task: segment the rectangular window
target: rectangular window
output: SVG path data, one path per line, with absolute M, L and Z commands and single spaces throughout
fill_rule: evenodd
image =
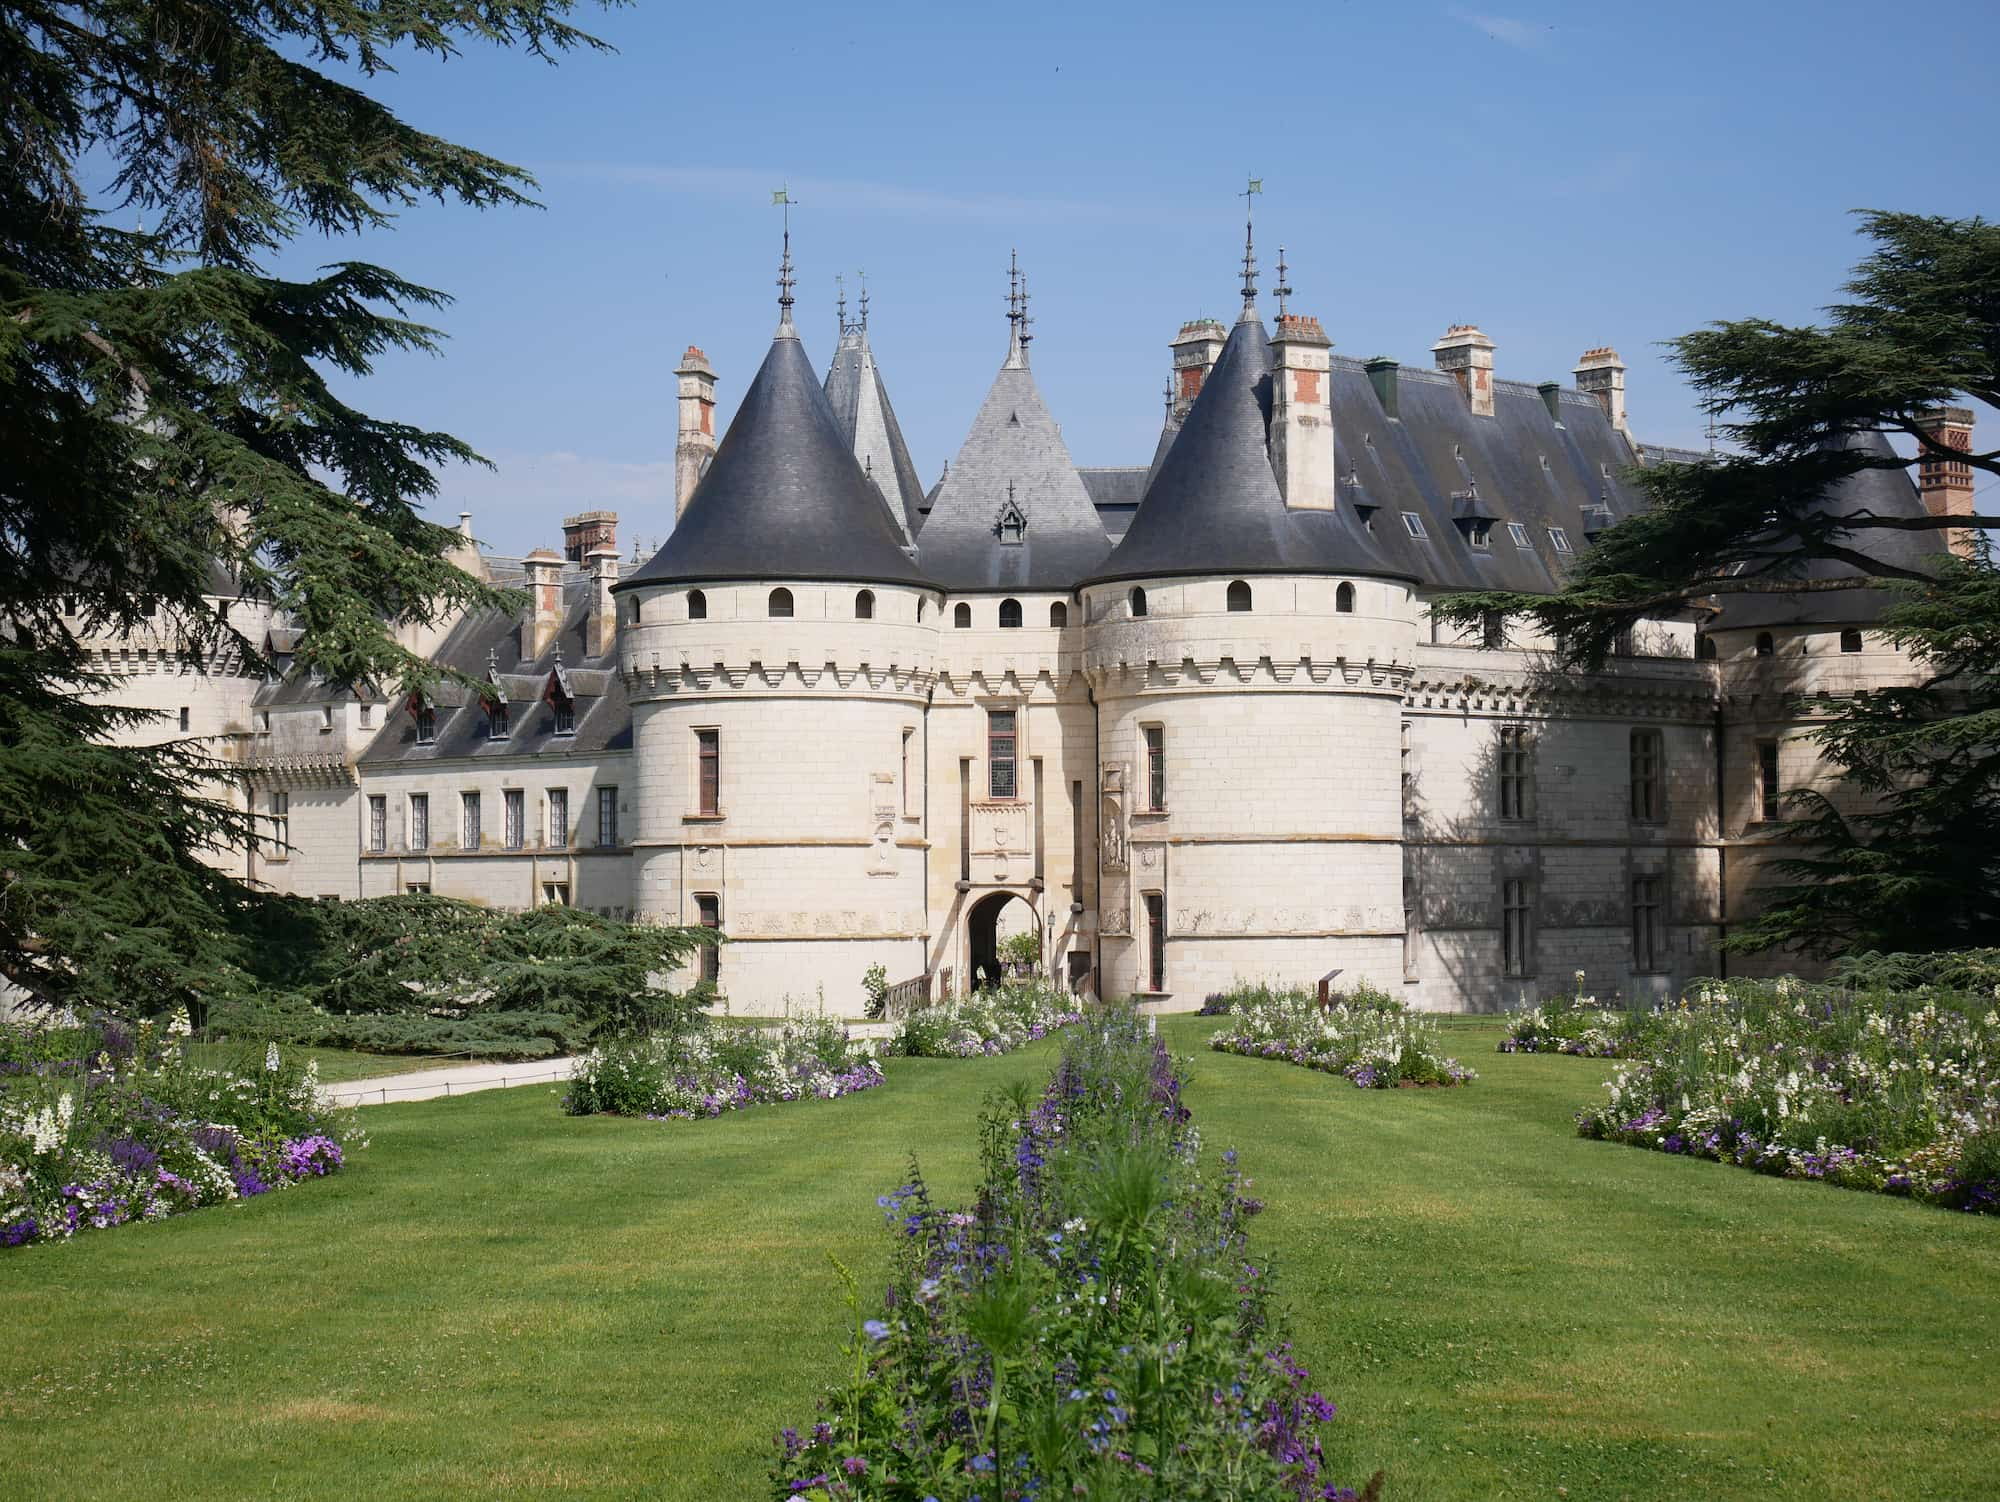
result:
M 409 799 L 409 848 L 414 851 L 428 850 L 430 841 L 429 816 L 429 802 L 427 794 L 410 794 Z
M 386 795 L 370 795 L 368 799 L 368 847 L 371 853 L 384 853 L 387 848 Z
M 696 894 L 697 925 L 720 934 L 720 909 L 719 896 L 712 894 Z M 699 952 L 699 981 L 713 985 L 719 982 L 719 944 L 709 943 L 703 945 Z
M 1508 522 L 1508 528 L 1510 539 L 1516 547 L 1525 549 L 1531 547 L 1531 541 L 1527 525 L 1517 522 Z
M 476 791 L 466 791 L 461 793 L 461 847 L 471 852 L 480 848 L 481 832 L 481 794 Z
M 596 841 L 600 847 L 616 847 L 619 843 L 618 814 L 618 791 L 616 787 L 600 787 L 597 791 L 598 832 Z
M 189 732 L 191 728 L 191 709 L 187 705 L 179 708 L 178 727 L 180 732 L 185 733 Z
M 505 701 L 491 701 L 485 705 L 488 721 L 487 733 L 489 740 L 506 740 L 511 734 L 511 713 L 509 704 Z
M 989 796 L 993 799 L 1014 799 L 1017 795 L 1016 757 L 1017 753 L 1016 714 L 1010 710 L 989 711 L 988 759 L 989 763 Z
M 570 906 L 570 885 L 565 882 L 546 881 L 541 884 L 543 905 Z
M 426 704 L 419 707 L 415 714 L 416 738 L 418 745 L 434 744 L 436 731 L 436 716 L 434 708 Z
M 1779 771 L 1779 744 L 1774 740 L 1757 742 L 1759 781 L 1759 817 L 1764 820 L 1775 820 L 1779 818 L 1781 797 Z
M 359 705 L 359 727 L 365 729 L 373 728 L 373 719 L 374 705 L 366 703 Z
M 1419 979 L 1419 958 L 1421 946 L 1421 892 L 1415 880 L 1406 875 L 1403 882 L 1404 929 L 1403 938 L 1403 966 L 1405 980 Z
M 1664 765 L 1662 732 L 1656 729 L 1634 729 L 1630 735 L 1630 816 L 1635 822 L 1656 823 L 1664 820 Z
M 325 733 L 331 733 L 335 727 L 335 711 L 333 705 L 326 705 L 321 707 L 321 717 L 320 732 Z
M 1421 517 L 1416 513 L 1406 511 L 1401 514 L 1409 536 L 1417 540 L 1427 540 L 1427 533 Z
M 430 882 L 413 881 L 406 883 L 406 893 L 410 895 L 428 895 L 432 892 Z
M 901 781 L 904 817 L 918 817 L 920 810 L 912 764 L 912 757 L 915 732 L 914 727 L 905 727 L 901 734 Z
M 573 700 L 558 696 L 552 701 L 553 719 L 553 735 L 565 737 L 573 735 L 575 728 L 575 716 Z
M 1633 967 L 1640 972 L 1653 972 L 1660 969 L 1660 958 L 1664 951 L 1661 903 L 1661 878 L 1656 875 L 1643 875 L 1632 878 Z
M 546 843 L 549 848 L 567 848 L 570 838 L 570 829 L 566 789 L 550 788 L 546 794 L 547 822 Z
M 1498 770 L 1499 817 L 1504 820 L 1519 821 L 1529 818 L 1532 774 L 1531 747 L 1526 728 L 1521 726 L 1502 726 L 1499 732 Z
M 1506 647 L 1506 618 L 1503 612 L 1488 611 L 1483 613 L 1481 618 L 1482 644 L 1483 648 L 1496 650 Z
M 1166 988 L 1165 946 L 1166 942 L 1166 919 L 1163 893 L 1145 893 L 1144 900 L 1147 919 L 1148 965 L 1147 989 L 1154 992 L 1164 992 Z
M 1502 901 L 1502 941 L 1504 974 L 1511 977 L 1525 977 L 1533 974 L 1530 885 L 1526 878 L 1508 878 L 1503 882 Z
M 1573 552 L 1565 529 L 1561 527 L 1552 527 L 1548 529 L 1550 538 L 1555 551 L 1562 554 L 1568 554 Z
M 1149 726 L 1144 729 L 1147 759 L 1149 810 L 1163 811 L 1167 808 L 1165 783 L 1166 773 L 1163 726 Z
M 696 730 L 697 748 L 697 806 L 699 814 L 712 815 L 719 813 L 719 730 Z
M 273 858 L 284 859 L 290 851 L 289 826 L 289 793 L 285 791 L 273 791 L 268 796 L 268 809 L 272 826 Z
M 521 850 L 525 842 L 525 799 L 523 790 L 509 789 L 503 791 L 503 815 L 505 847 L 510 850 Z

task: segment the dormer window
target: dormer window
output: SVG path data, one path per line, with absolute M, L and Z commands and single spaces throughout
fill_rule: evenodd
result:
M 418 745 L 429 745 L 434 743 L 436 736 L 436 714 L 434 706 L 422 696 L 414 696 L 411 703 L 411 712 L 415 725 L 416 741 Z
M 1563 554 L 1569 554 L 1573 551 L 1564 527 L 1552 527 L 1548 529 L 1551 542 L 1556 552 Z
M 560 737 L 573 736 L 575 729 L 575 715 L 573 701 L 561 696 L 552 697 L 551 704 L 553 716 L 553 734 Z
M 489 740 L 505 740 L 510 735 L 511 723 L 511 714 L 510 705 L 505 701 L 488 701 L 485 706 L 488 724 L 487 733 Z
M 1472 548 L 1484 551 L 1490 548 L 1491 521 L 1473 520 L 1467 528 L 1468 542 Z
M 1427 540 L 1428 535 L 1421 517 L 1417 513 L 1405 511 L 1402 516 L 1408 535 L 1414 540 Z
M 1004 545 L 1019 545 L 1022 541 L 1026 526 L 1026 519 L 1018 509 L 1011 504 L 1003 510 L 997 529 L 1000 541 Z
M 1507 523 L 1510 539 L 1516 547 L 1526 549 L 1531 547 L 1531 540 L 1528 528 L 1525 524 L 1517 522 Z

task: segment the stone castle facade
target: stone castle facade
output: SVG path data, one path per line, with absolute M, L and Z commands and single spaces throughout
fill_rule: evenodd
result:
M 523 614 L 471 613 L 411 645 L 502 690 L 495 701 L 448 686 L 406 702 L 106 643 L 134 698 L 166 712 L 166 725 L 229 744 L 283 848 L 238 857 L 251 879 L 297 893 L 357 897 L 421 890 L 514 907 L 554 901 L 725 933 L 714 976 L 738 1012 L 816 1000 L 851 1011 L 869 966 L 934 997 L 994 972 L 997 934 L 1033 925 L 1048 973 L 1082 990 L 1186 1009 L 1239 980 L 1370 982 L 1423 1008 L 1488 1010 L 1565 988 L 1579 969 L 1597 994 L 1659 995 L 1725 967 L 1716 948 L 1774 846 L 1779 793 L 1822 777 L 1799 696 L 1908 680 L 1909 664 L 1871 632 L 1879 595 L 1744 596 L 1706 623 L 1658 622 L 1596 674 L 1558 672 L 1541 643 L 1497 621 L 1469 634 L 1440 628 L 1428 604 L 1456 588 L 1552 588 L 1597 531 L 1643 504 L 1629 474 L 1666 454 L 1632 436 L 1616 352 L 1588 350 L 1568 386 L 1500 379 L 1492 340 L 1469 325 L 1448 330 L 1427 369 L 1337 355 L 1319 321 L 1284 312 L 1267 328 L 1247 276 L 1238 322 L 1192 321 L 1173 340 L 1167 419 L 1150 465 L 1078 470 L 1033 379 L 1025 299 L 1014 303 L 1003 366 L 946 477 L 921 487 L 861 321 L 845 319 L 825 377 L 810 366 L 786 296 L 773 346 L 718 446 L 714 371 L 694 348 L 678 369 L 677 524 L 653 556 L 622 561 L 611 514 L 571 517 L 563 549 L 501 559 L 464 542 L 461 564 L 528 597 Z M 1947 465 L 1915 486 L 1900 472 L 1870 471 L 1860 503 L 1901 509 L 1960 505 Z M 226 599 L 283 664 L 286 628 Z

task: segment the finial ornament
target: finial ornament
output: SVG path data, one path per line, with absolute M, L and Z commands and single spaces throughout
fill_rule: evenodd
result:
M 1026 355 L 1026 347 L 1035 337 L 1030 331 L 1034 321 L 1029 312 L 1029 297 L 1028 280 L 1024 272 L 1020 279 L 1019 310 L 1019 339 L 1024 359 Z
M 792 329 L 792 317 L 794 276 L 789 247 L 789 210 L 796 200 L 790 199 L 788 185 L 772 192 L 772 204 L 783 208 L 783 252 L 778 283 L 780 290 L 781 330 Z
M 866 283 L 866 274 L 864 269 L 858 272 L 860 282 L 859 307 L 859 331 L 865 333 L 868 327 L 869 313 L 869 294 Z
M 1256 271 L 1253 237 L 1253 213 L 1254 197 L 1264 192 L 1261 178 L 1248 177 L 1246 188 L 1242 194 L 1246 201 L 1246 233 L 1242 289 L 1245 317 L 1253 316 L 1256 291 L 1255 275 Z
M 1278 282 L 1274 289 L 1274 294 L 1277 300 L 1278 317 L 1282 323 L 1286 315 L 1286 304 L 1292 290 L 1287 283 L 1287 266 L 1285 258 L 1285 249 L 1281 244 L 1277 264 Z
M 840 333 L 844 335 L 847 331 L 846 306 L 846 298 L 844 286 L 844 274 L 836 273 L 837 297 L 837 327 Z

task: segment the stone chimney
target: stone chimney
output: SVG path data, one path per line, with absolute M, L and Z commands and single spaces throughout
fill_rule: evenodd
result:
M 1206 381 L 1208 375 L 1219 358 L 1229 333 L 1220 322 L 1208 318 L 1186 322 L 1171 343 L 1173 354 L 1172 379 L 1173 401 L 1168 420 L 1171 427 L 1178 430 Z
M 1615 349 L 1605 346 L 1586 350 L 1573 371 L 1577 389 L 1596 398 L 1614 428 L 1629 438 L 1625 401 L 1625 366 Z
M 1274 357 L 1273 411 L 1270 432 L 1271 461 L 1281 493 L 1291 509 L 1331 510 L 1336 506 L 1335 442 L 1331 408 L 1330 375 L 1330 341 L 1316 317 L 1282 314 L 1270 343 Z
M 703 351 L 690 344 L 677 370 L 679 406 L 676 458 L 676 518 L 683 514 L 716 446 L 714 414 L 716 376 Z
M 1492 417 L 1494 411 L 1493 372 L 1493 351 L 1497 346 L 1474 325 L 1453 325 L 1432 348 L 1437 368 L 1454 376 L 1473 414 Z
M 528 555 L 524 561 L 529 602 L 522 621 L 521 654 L 524 661 L 533 662 L 553 647 L 561 628 L 564 612 L 561 556 L 544 547 Z
M 619 577 L 619 555 L 615 546 L 607 543 L 592 548 L 584 559 L 591 581 L 592 589 L 587 629 L 586 654 L 593 659 L 604 657 L 614 649 L 617 637 L 616 601 L 611 591 Z
M 1973 468 L 1963 460 L 1947 458 L 1926 447 L 1920 452 L 1919 475 L 1920 492 L 1927 512 L 1933 516 L 1970 516 L 1973 512 Z M 1959 407 L 1934 408 L 1920 418 L 1920 426 L 1931 441 L 1960 454 L 1971 452 L 1974 414 L 1971 409 Z M 1950 528 L 1944 535 L 1950 550 L 1962 557 L 1972 557 L 1977 549 L 1977 530 L 1968 528 Z
M 1376 356 L 1364 362 L 1364 368 L 1386 417 L 1399 421 L 1399 374 L 1400 362 L 1387 356 Z
M 582 563 L 590 552 L 599 547 L 616 547 L 617 513 L 599 510 L 586 512 L 564 519 L 564 556 L 569 562 Z

